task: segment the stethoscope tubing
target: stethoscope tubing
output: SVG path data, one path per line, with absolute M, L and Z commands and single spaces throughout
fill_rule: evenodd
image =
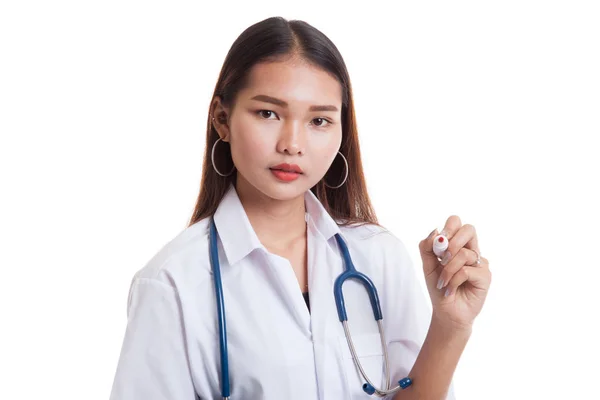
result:
M 347 245 L 339 233 L 335 235 L 344 260 L 345 270 L 336 280 L 334 284 L 334 295 L 339 319 L 342 323 L 347 341 L 355 364 L 359 370 L 361 375 L 368 382 L 363 385 L 363 390 L 369 394 L 375 394 L 379 396 L 383 396 L 394 393 L 410 385 L 412 381 L 408 377 L 403 379 L 398 387 L 390 388 L 390 375 L 388 351 L 382 323 L 382 314 L 377 290 L 370 278 L 355 269 Z M 342 285 L 349 279 L 354 279 L 360 282 L 367 290 L 375 319 L 377 321 L 384 357 L 386 381 L 386 389 L 378 389 L 367 376 L 360 362 L 353 343 L 347 321 L 347 316 L 343 294 Z M 209 256 L 213 271 L 219 331 L 219 337 L 221 368 L 221 384 L 222 400 L 230 399 L 230 384 L 224 300 L 217 241 L 217 228 L 212 217 L 209 229 Z
M 210 259 L 214 276 L 214 282 L 216 298 L 219 332 L 220 353 L 221 367 L 221 376 L 222 396 L 224 400 L 229 399 L 230 395 L 230 385 L 228 359 L 228 355 L 226 331 L 225 310 L 220 267 L 220 263 L 218 258 L 217 235 L 216 225 L 211 218 L 209 234 L 209 244 Z

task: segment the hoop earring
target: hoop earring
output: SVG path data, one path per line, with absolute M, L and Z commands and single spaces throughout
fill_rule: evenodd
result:
M 345 165 L 345 176 L 341 184 L 340 184 L 336 186 L 330 186 L 326 183 L 324 178 L 323 177 L 323 181 L 326 187 L 333 189 L 336 189 L 342 186 L 346 181 L 348 177 L 349 170 L 347 161 L 343 154 L 342 153 L 338 151 L 338 154 L 341 155 L 344 161 Z
M 221 176 L 226 177 L 231 175 L 235 169 L 235 164 L 232 169 L 228 174 L 224 174 L 219 171 L 216 166 L 214 160 L 214 155 L 216 146 L 218 142 L 222 140 L 219 136 L 219 140 L 218 138 L 213 145 L 211 153 L 211 159 L 212 165 L 216 173 Z

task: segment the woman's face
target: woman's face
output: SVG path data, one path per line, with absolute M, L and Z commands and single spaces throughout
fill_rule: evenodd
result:
M 229 117 L 229 126 L 216 124 L 221 138 L 230 143 L 233 161 L 236 167 L 238 176 L 236 184 L 239 190 L 257 190 L 272 199 L 287 200 L 300 196 L 322 179 L 335 158 L 340 147 L 342 138 L 341 115 L 342 87 L 337 80 L 324 71 L 297 60 L 257 64 L 250 72 L 248 84 L 237 96 L 235 106 Z M 274 172 L 272 168 L 283 163 L 298 165 L 302 172 L 289 181 L 290 176 L 279 172 Z M 217 99 L 216 117 L 220 110 L 225 111 Z

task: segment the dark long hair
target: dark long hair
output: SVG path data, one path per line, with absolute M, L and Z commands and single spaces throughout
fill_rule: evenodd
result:
M 228 52 L 216 84 L 212 99 L 220 97 L 223 106 L 233 108 L 238 92 L 246 85 L 249 72 L 255 64 L 286 59 L 290 57 L 297 57 L 329 73 L 338 80 L 342 87 L 342 108 L 341 112 L 342 136 L 340 152 L 346 157 L 348 164 L 348 176 L 344 185 L 337 189 L 332 189 L 325 186 L 325 179 L 330 186 L 337 186 L 345 176 L 345 165 L 339 154 L 323 179 L 310 189 L 321 202 L 330 215 L 342 225 L 371 223 L 378 224 L 375 212 L 368 196 L 361 159 L 350 78 L 345 64 L 341 55 L 333 42 L 317 29 L 302 20 L 287 20 L 281 17 L 271 17 L 248 27 L 235 41 Z M 212 147 L 219 137 L 211 121 L 212 116 L 209 108 L 202 177 L 199 194 L 189 226 L 205 218 L 213 215 L 231 183 L 235 183 L 237 171 L 226 177 L 220 176 L 214 171 L 211 160 Z M 215 149 L 215 163 L 220 171 L 225 173 L 233 168 L 233 163 L 229 146 L 220 142 Z

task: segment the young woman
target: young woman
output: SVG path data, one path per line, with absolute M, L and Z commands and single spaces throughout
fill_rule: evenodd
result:
M 128 324 L 112 390 L 111 400 L 158 399 L 180 400 L 229 398 L 236 399 L 366 399 L 370 393 L 391 399 L 454 399 L 452 376 L 484 302 L 491 280 L 488 261 L 480 256 L 475 228 L 452 215 L 446 222 L 442 233 L 449 239 L 449 248 L 441 261 L 432 251 L 436 230 L 420 242 L 420 252 L 433 311 L 422 294 L 404 243 L 378 224 L 367 193 L 361 161 L 350 81 L 344 61 L 333 43 L 325 35 L 305 22 L 271 17 L 246 29 L 231 47 L 219 77 L 209 111 L 202 180 L 198 201 L 189 226 L 163 247 L 133 279 L 128 299 Z M 348 268 L 347 253 L 355 269 L 371 280 L 347 279 L 341 292 L 348 322 L 342 323 L 336 279 Z M 377 289 L 382 320 L 375 321 L 368 281 Z

